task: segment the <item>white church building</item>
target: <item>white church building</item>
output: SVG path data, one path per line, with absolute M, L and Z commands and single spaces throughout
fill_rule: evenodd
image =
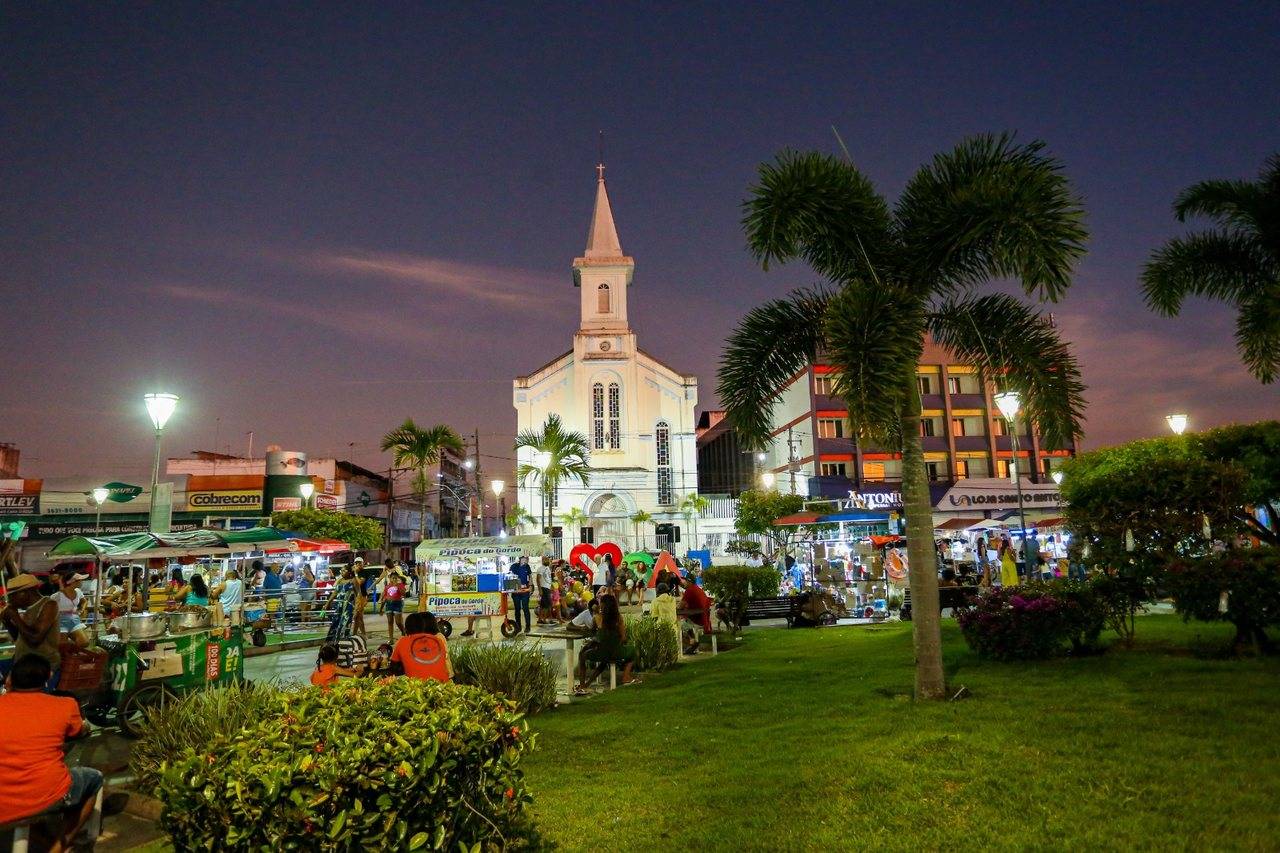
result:
M 534 371 L 514 380 L 513 399 L 519 430 L 540 429 L 550 414 L 560 414 L 566 429 L 582 433 L 589 440 L 591 473 L 589 487 L 575 481 L 561 484 L 551 509 L 553 527 L 563 527 L 562 514 L 575 507 L 588 517 L 580 530 L 563 530 L 566 546 L 582 537 L 593 543 L 615 542 L 625 549 L 638 546 L 629 517 L 643 509 L 654 518 L 640 529 L 647 546 L 655 545 L 655 523 L 684 524 L 678 504 L 697 489 L 694 409 L 697 403 L 697 377 L 677 371 L 640 348 L 627 316 L 635 262 L 623 252 L 616 229 L 601 165 L 597 167 L 596 197 L 585 252 L 572 262 L 573 284 L 580 292 L 580 320 L 569 351 Z M 536 518 L 542 516 L 541 493 L 535 481 L 517 484 L 519 505 Z M 521 449 L 519 462 L 532 462 L 532 450 Z

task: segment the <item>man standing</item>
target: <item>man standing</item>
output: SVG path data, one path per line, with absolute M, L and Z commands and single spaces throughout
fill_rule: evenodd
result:
M 539 597 L 537 614 L 539 625 L 555 624 L 552 612 L 552 597 L 551 592 L 552 582 L 552 576 L 549 558 L 543 556 L 535 572 L 536 589 Z
M 98 770 L 86 767 L 67 768 L 63 756 L 64 741 L 85 734 L 76 699 L 46 694 L 43 688 L 52 675 L 48 661 L 35 653 L 17 656 L 7 682 L 8 692 L 0 697 L 0 823 L 7 823 L 42 813 L 61 814 L 60 838 L 51 848 L 70 849 L 76 835 L 92 816 L 103 778 Z
M 14 661 L 30 653 L 42 658 L 49 664 L 51 672 L 49 687 L 56 687 L 61 662 L 59 649 L 58 606 L 54 599 L 43 596 L 39 590 L 39 583 L 33 575 L 23 573 L 16 576 L 7 583 L 8 604 L 0 615 L 0 619 L 15 643 Z
M 519 561 L 510 566 L 509 571 L 517 577 L 518 583 L 516 591 L 512 594 L 516 633 L 520 632 L 521 616 L 523 612 L 525 631 L 527 635 L 531 630 L 530 598 L 532 589 L 532 570 L 529 564 L 527 556 L 522 556 Z

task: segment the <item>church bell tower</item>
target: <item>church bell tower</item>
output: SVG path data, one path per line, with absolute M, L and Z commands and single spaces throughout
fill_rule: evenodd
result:
M 584 254 L 573 261 L 574 285 L 580 289 L 580 322 L 578 337 L 583 340 L 585 353 L 596 357 L 625 354 L 617 350 L 631 345 L 632 338 L 627 313 L 627 292 L 633 278 L 634 259 L 625 255 L 621 247 L 611 209 L 604 176 L 605 167 L 602 163 L 597 165 L 596 197 Z

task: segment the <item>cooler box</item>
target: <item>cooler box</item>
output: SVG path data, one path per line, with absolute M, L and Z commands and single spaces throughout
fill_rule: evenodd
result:
M 493 573 L 481 573 L 477 575 L 477 592 L 494 592 L 501 591 L 503 587 L 503 574 Z

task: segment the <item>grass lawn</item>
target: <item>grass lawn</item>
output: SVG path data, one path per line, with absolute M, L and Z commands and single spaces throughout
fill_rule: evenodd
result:
M 968 651 L 953 621 L 944 622 L 944 653 L 950 682 L 970 688 L 971 700 L 917 705 L 893 694 L 909 693 L 912 677 L 910 626 L 751 631 L 743 648 L 532 718 L 539 748 L 525 761 L 536 815 L 544 835 L 564 849 L 803 849 L 982 847 L 1275 849 L 1280 843 L 1280 660 L 1214 660 L 1192 654 L 1192 648 L 1227 644 L 1230 626 L 1185 624 L 1172 615 L 1141 618 L 1134 650 L 1113 649 L 1099 657 L 1021 664 L 985 663 Z

